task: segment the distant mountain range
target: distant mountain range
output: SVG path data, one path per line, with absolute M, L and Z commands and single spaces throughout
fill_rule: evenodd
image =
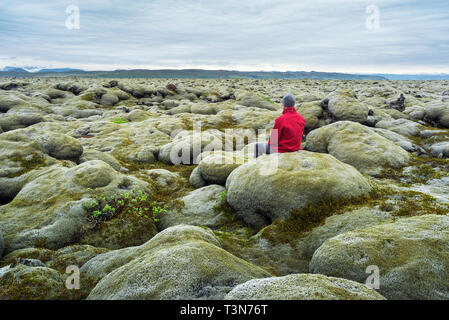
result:
M 238 78 L 251 79 L 305 79 L 328 80 L 449 80 L 449 75 L 404 75 L 382 74 L 352 74 L 340 73 L 293 71 L 282 72 L 276 71 L 252 71 L 248 72 L 244 71 L 216 70 L 190 69 L 177 70 L 171 69 L 152 70 L 142 69 L 126 70 L 104 71 L 86 71 L 79 69 L 66 68 L 46 69 L 40 69 L 37 67 L 5 67 L 0 72 L 0 76 L 7 77 L 44 77 L 55 76 L 59 77 L 70 76 L 75 76 L 87 78 L 173 78 L 222 79 L 234 79 Z
M 48 69 L 37 67 L 15 67 L 7 66 L 3 68 L 0 72 L 33 72 L 31 73 L 38 72 L 65 72 L 80 71 L 84 71 L 80 69 L 64 68 L 60 68 Z
M 390 80 L 449 80 L 449 74 L 374 74 L 375 76 L 379 76 L 384 77 Z

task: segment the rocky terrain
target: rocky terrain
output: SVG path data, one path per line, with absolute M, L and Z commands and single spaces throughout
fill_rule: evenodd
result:
M 198 80 L 41 78 L 25 79 L 2 78 L 0 82 L 0 299 L 449 299 L 449 81 Z M 297 95 L 297 110 L 307 120 L 302 150 L 294 153 L 266 155 L 253 160 L 254 142 L 266 141 L 276 118 L 281 115 L 281 98 L 286 92 Z M 374 289 L 366 285 L 372 265 L 379 269 L 379 287 Z M 79 269 L 79 289 L 68 288 L 72 275 L 73 266 Z

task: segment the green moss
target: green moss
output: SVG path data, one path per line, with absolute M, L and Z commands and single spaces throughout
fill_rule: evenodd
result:
M 157 230 L 152 219 L 143 219 L 125 211 L 110 220 L 99 223 L 92 228 L 85 229 L 78 243 L 111 249 L 118 249 L 128 247 L 141 245 L 151 239 L 155 235 L 157 234 Z
M 36 152 L 31 152 L 28 156 L 24 157 L 12 157 L 11 160 L 20 164 L 21 170 L 15 173 L 7 175 L 8 178 L 12 178 L 20 176 L 40 167 L 45 166 L 45 158 L 40 154 Z
M 383 193 L 380 189 L 375 189 L 370 195 L 356 198 L 335 200 L 330 199 L 316 204 L 309 204 L 304 207 L 305 208 L 292 210 L 288 218 L 281 220 L 275 221 L 261 232 L 261 237 L 267 239 L 274 244 L 285 243 L 289 243 L 294 246 L 297 239 L 303 234 L 324 223 L 324 222 L 327 217 L 347 211 L 361 205 L 366 205 L 366 204 L 382 197 Z
M 216 129 L 221 131 L 225 131 L 226 129 L 230 129 L 235 128 L 237 124 L 232 118 L 232 116 L 222 116 L 223 121 L 221 121 L 218 125 L 216 124 L 211 124 L 206 122 L 202 127 L 201 129 L 204 130 L 212 129 Z
M 220 241 L 222 245 L 223 249 L 239 257 L 242 257 L 242 253 L 245 248 L 249 248 L 257 241 L 252 237 L 254 231 L 248 228 L 242 227 L 240 229 L 236 229 L 232 231 L 217 230 L 213 231 L 215 235 Z
M 116 124 L 124 124 L 129 122 L 128 120 L 120 117 L 116 118 L 113 119 L 109 121 Z
M 83 94 L 81 97 L 82 100 L 87 101 L 93 101 L 94 99 L 94 93 L 85 93 L 87 94 Z
M 405 186 L 408 186 L 412 184 L 425 184 L 428 180 L 435 179 L 440 179 L 443 177 L 448 176 L 449 168 L 449 159 L 433 158 L 425 158 L 416 156 L 412 154 L 410 164 L 412 168 L 405 172 L 404 168 L 400 169 L 385 168 L 377 177 L 383 179 L 391 179 L 396 181 Z
M 34 247 L 37 248 L 48 248 L 50 247 L 47 238 L 39 238 L 34 240 Z
M 449 205 L 447 204 L 438 203 L 435 198 L 427 194 L 415 191 L 401 191 L 393 195 L 395 202 L 394 204 L 388 203 L 381 207 L 387 209 L 392 215 L 397 216 L 414 216 L 426 214 L 431 214 L 444 215 L 449 212 Z

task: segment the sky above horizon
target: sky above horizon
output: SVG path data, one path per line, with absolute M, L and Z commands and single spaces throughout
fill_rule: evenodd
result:
M 33 1 L 15 0 L 3 5 L 0 11 L 0 69 L 6 66 L 52 68 L 70 67 L 91 70 L 187 68 L 220 69 L 248 71 L 311 71 L 359 73 L 449 73 L 449 0 L 414 1 L 398 0 L 305 0 L 301 1 L 269 0 L 225 0 L 221 1 L 199 0 L 152 0 L 148 1 L 88 0 L 47 0 Z M 70 6 L 79 8 L 79 29 L 77 25 L 76 11 L 66 9 Z

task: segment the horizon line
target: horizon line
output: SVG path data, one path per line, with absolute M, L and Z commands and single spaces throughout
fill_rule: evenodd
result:
M 374 73 L 366 72 L 361 72 L 359 71 L 355 72 L 347 71 L 349 72 L 337 71 L 323 71 L 309 70 L 311 71 L 303 70 L 288 70 L 284 71 L 278 70 L 240 70 L 236 69 L 206 68 L 190 68 L 192 67 L 175 68 L 163 67 L 147 69 L 149 68 L 128 68 L 106 69 L 96 69 L 88 70 L 80 68 L 74 67 L 45 67 L 17 66 L 5 65 L 1 67 L 0 72 L 9 72 L 2 70 L 7 67 L 13 68 L 22 69 L 30 73 L 37 73 L 42 70 L 49 69 L 49 70 L 56 69 L 70 69 L 78 71 L 89 72 L 104 72 L 127 71 L 139 70 L 148 71 L 157 71 L 170 70 L 179 71 L 190 70 L 213 71 L 225 71 L 246 73 L 255 72 L 267 73 L 271 72 L 286 73 L 296 73 L 300 72 L 313 73 L 329 73 L 342 74 L 365 75 L 372 75 L 376 76 L 389 75 L 405 76 L 410 75 L 434 75 L 449 76 L 449 73 L 434 73 L 430 72 L 410 73 L 400 73 L 378 72 Z M 25 69 L 35 68 L 35 71 Z

